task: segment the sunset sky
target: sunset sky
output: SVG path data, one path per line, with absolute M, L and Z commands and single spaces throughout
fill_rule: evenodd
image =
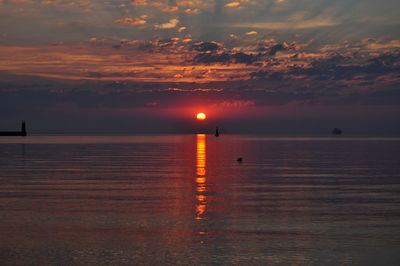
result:
M 28 131 L 36 133 L 193 133 L 197 130 L 214 129 L 217 125 L 226 133 L 304 133 L 329 134 L 333 127 L 340 127 L 344 132 L 355 133 L 400 134 L 400 5 L 398 0 L 253 0 L 227 1 L 220 0 L 110 1 L 77 0 L 0 0 L 0 130 L 12 130 L 19 127 L 22 119 L 27 120 Z M 196 113 L 203 111 L 208 116 L 205 121 L 196 121 Z

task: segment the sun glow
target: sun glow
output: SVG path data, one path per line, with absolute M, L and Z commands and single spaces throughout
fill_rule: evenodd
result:
M 203 120 L 206 119 L 206 115 L 205 114 L 201 112 L 202 113 L 198 113 L 197 115 L 197 119 L 199 120 Z

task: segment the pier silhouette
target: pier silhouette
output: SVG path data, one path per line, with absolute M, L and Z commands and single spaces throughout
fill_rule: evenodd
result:
M 21 127 L 21 131 L 0 131 L 0 136 L 27 136 L 26 125 L 25 121 L 22 121 Z

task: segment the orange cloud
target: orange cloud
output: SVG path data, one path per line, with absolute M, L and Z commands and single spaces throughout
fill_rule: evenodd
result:
M 187 29 L 186 27 L 181 27 L 177 30 L 180 32 L 181 32 Z
M 91 43 L 100 44 L 105 42 L 105 39 L 98 39 L 94 37 L 90 37 L 92 38 L 89 38 L 89 42 Z
M 249 31 L 251 32 L 246 32 L 246 36 L 247 34 L 249 36 L 259 34 L 255 31 Z
M 116 24 L 123 24 L 132 26 L 136 26 L 141 25 L 146 23 L 146 20 L 141 19 L 137 18 L 132 18 L 126 17 L 128 18 L 120 19 L 113 22 Z
M 199 13 L 199 9 L 195 8 L 197 9 L 187 9 L 186 8 L 185 13 L 192 14 L 198 14 Z
M 161 10 L 164 12 L 165 12 L 169 13 L 178 11 L 180 9 L 176 6 L 172 6 L 170 7 L 166 7 L 163 9 Z
M 240 2 L 232 2 L 225 5 L 227 7 L 236 7 L 240 5 Z
M 134 5 L 146 5 L 147 4 L 147 0 L 131 0 L 131 4 Z
M 109 38 L 98 39 L 94 37 L 89 39 L 78 46 L 62 45 L 57 44 L 32 48 L 0 46 L 0 69 L 11 73 L 69 79 L 157 81 L 161 79 L 167 82 L 199 82 L 249 80 L 284 80 L 309 82 L 313 79 L 330 75 L 337 75 L 336 85 L 341 81 L 349 85 L 349 79 L 360 84 L 364 81 L 364 77 L 372 75 L 370 69 L 376 69 L 375 81 L 393 83 L 398 78 L 395 74 L 397 69 L 396 61 L 398 57 L 397 49 L 400 45 L 400 41 L 366 40 L 360 43 L 344 44 L 340 47 L 329 48 L 323 47 L 315 53 L 303 51 L 302 46 L 292 42 L 288 43 L 284 42 L 278 43 L 273 40 L 266 40 L 252 47 L 242 47 L 229 48 L 222 44 L 214 42 L 193 42 L 189 36 L 179 37 L 152 41 L 146 40 L 113 39 Z M 224 103 L 225 106 L 241 106 L 245 103 Z M 332 51 L 342 51 L 340 56 L 332 56 Z M 352 51 L 357 51 L 360 56 L 355 58 Z M 382 62 L 377 65 L 370 62 Z

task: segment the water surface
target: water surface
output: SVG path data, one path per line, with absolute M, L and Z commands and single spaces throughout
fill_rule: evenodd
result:
M 225 135 L 218 138 L 208 135 L 164 135 L 160 136 L 50 136 L 0 137 L 0 260 L 2 265 L 60 265 L 199 264 L 319 264 L 400 265 L 400 138 L 284 137 Z M 244 158 L 242 163 L 235 161 L 239 157 Z

